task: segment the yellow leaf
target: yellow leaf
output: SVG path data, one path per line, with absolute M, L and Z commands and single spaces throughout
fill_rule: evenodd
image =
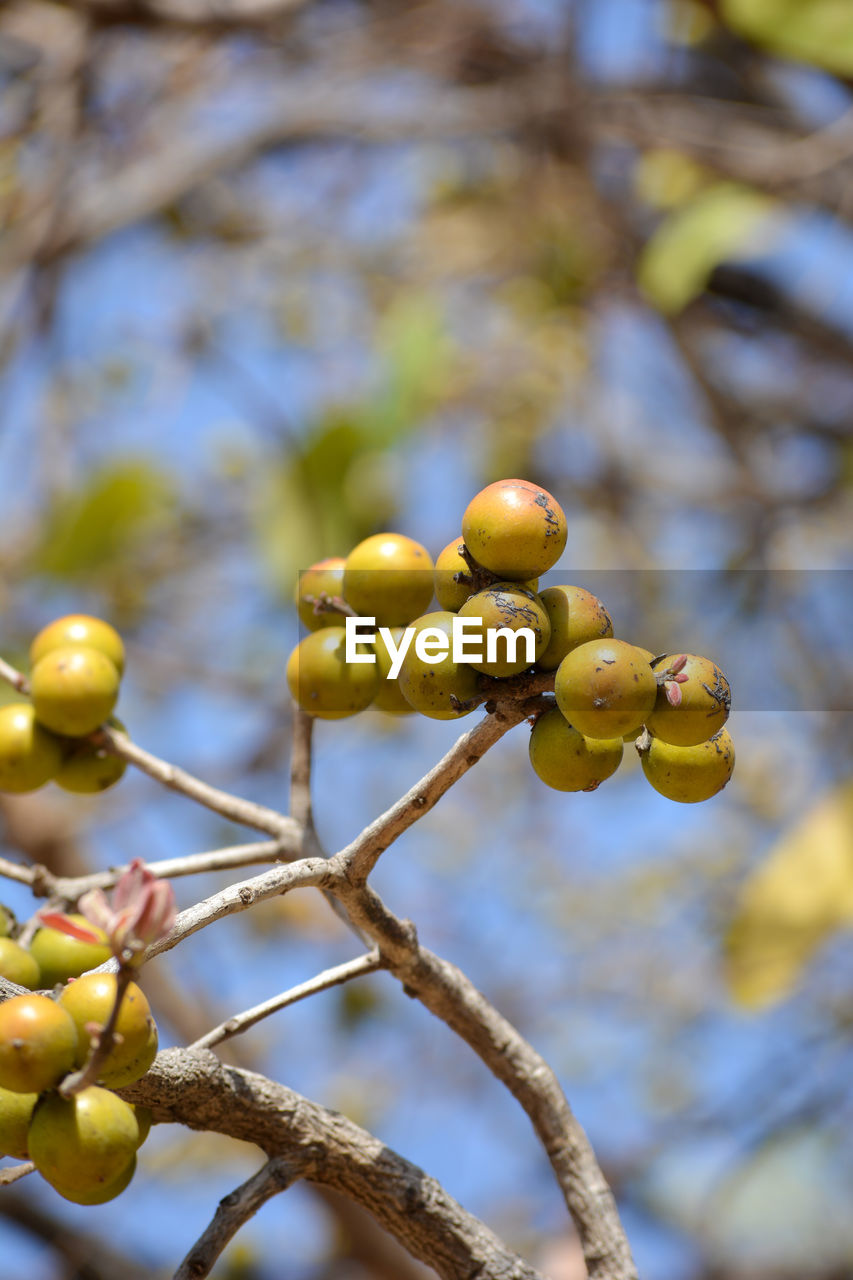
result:
M 727 935 L 727 976 L 733 998 L 744 1007 L 758 1008 L 780 1000 L 790 992 L 817 948 L 834 932 L 853 923 L 853 780 L 830 790 L 779 842 L 742 888 L 739 903 Z

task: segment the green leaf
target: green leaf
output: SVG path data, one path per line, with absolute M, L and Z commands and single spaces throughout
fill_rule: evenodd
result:
M 721 13 L 723 19 L 738 35 L 762 45 L 783 56 L 813 64 L 840 75 L 853 75 L 853 4 L 848 0 L 722 0 Z
M 132 545 L 154 536 L 158 528 L 171 519 L 174 497 L 172 484 L 163 472 L 146 461 L 122 461 L 104 465 L 76 492 L 59 494 L 48 512 L 41 542 L 34 555 L 33 569 L 58 577 L 80 577 L 114 566 L 125 558 Z
M 638 282 L 645 295 L 660 310 L 669 314 L 677 313 L 704 289 L 713 269 L 723 261 L 750 255 L 760 242 L 764 247 L 778 217 L 776 202 L 748 188 L 727 182 L 715 184 L 678 209 L 662 222 L 644 248 L 638 265 Z

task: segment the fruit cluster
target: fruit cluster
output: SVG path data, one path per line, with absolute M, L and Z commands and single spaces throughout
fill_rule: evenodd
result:
M 559 584 L 538 591 L 539 577 L 555 565 L 567 542 L 567 521 L 554 496 L 526 480 L 508 479 L 489 485 L 474 497 L 463 515 L 461 536 L 448 543 L 433 563 L 426 547 L 395 533 L 373 535 L 357 545 L 346 558 L 323 559 L 300 575 L 296 599 L 299 617 L 309 633 L 291 653 L 286 675 L 293 699 L 312 716 L 339 720 L 372 705 L 393 715 L 417 712 L 434 719 L 456 719 L 486 701 L 524 694 L 516 676 L 552 674 L 554 703 L 535 715 L 528 751 L 533 769 L 546 784 L 560 791 L 593 790 L 618 769 L 625 741 L 635 741 L 646 779 L 665 797 L 687 803 L 706 800 L 722 789 L 732 775 L 735 751 L 725 725 L 731 704 L 728 679 L 709 658 L 676 652 L 658 655 L 614 636 L 612 621 L 603 603 L 582 587 Z M 458 657 L 457 628 L 463 619 L 478 626 L 484 643 L 478 655 Z M 378 629 L 371 639 L 362 627 L 347 636 L 349 617 L 364 619 Z M 429 610 L 434 595 L 440 608 Z
M 9 937 L 0 938 L 0 975 L 27 987 L 65 983 L 56 999 L 37 992 L 15 996 L 0 1004 L 0 1154 L 31 1160 L 46 1181 L 66 1199 L 84 1205 L 105 1203 L 127 1187 L 135 1170 L 136 1152 L 150 1129 L 150 1114 L 118 1097 L 113 1090 L 137 1081 L 149 1070 L 158 1049 L 157 1031 L 147 999 L 137 984 L 130 982 L 123 991 L 115 1023 L 112 1043 L 98 1073 L 98 1081 L 66 1097 L 57 1088 L 71 1071 L 83 1066 L 112 1013 L 119 989 L 115 974 L 84 972 L 110 957 L 110 946 L 86 943 L 48 926 L 37 931 L 28 950 Z M 71 918 L 93 930 L 81 916 Z M 7 913 L 1 912 L 0 921 L 8 921 Z
M 96 794 L 114 785 L 125 771 L 125 762 L 95 746 L 87 737 L 105 721 L 122 730 L 121 722 L 110 718 L 117 699 L 125 659 L 121 637 L 107 622 L 85 615 L 66 615 L 39 631 L 30 648 L 30 700 L 10 703 L 0 708 L 0 790 L 17 793 L 32 791 L 52 780 L 68 792 Z

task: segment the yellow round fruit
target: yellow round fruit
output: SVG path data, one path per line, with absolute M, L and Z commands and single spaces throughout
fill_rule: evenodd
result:
M 31 678 L 31 694 L 36 717 L 39 722 L 56 733 L 72 737 L 83 736 L 95 730 L 110 716 L 118 697 L 120 678 L 117 668 L 100 650 L 89 647 L 77 646 L 52 649 L 33 668 Z
M 682 803 L 696 803 L 709 799 L 725 787 L 732 775 L 735 759 L 734 746 L 728 730 L 723 728 L 709 740 L 692 746 L 679 746 L 670 744 L 652 736 L 648 746 L 639 750 L 644 774 L 654 789 L 667 798 Z
M 72 1203 L 89 1206 L 103 1204 L 115 1198 L 125 1190 L 133 1179 L 137 1164 L 137 1158 L 135 1154 L 120 1174 L 112 1180 L 105 1182 L 97 1181 L 85 1184 L 75 1178 L 68 1186 L 57 1180 L 45 1179 L 61 1196 Z
M 37 722 L 32 704 L 21 702 L 0 706 L 0 791 L 19 793 L 35 790 L 53 778 L 62 765 L 63 749 L 61 742 L 50 732 Z
M 596 639 L 613 637 L 613 624 L 601 600 L 585 589 L 569 585 L 560 585 L 547 588 L 540 593 L 540 599 L 548 615 L 551 628 L 550 640 L 547 647 L 538 660 L 537 665 L 543 670 L 555 670 L 569 652 L 582 644 Z
M 108 623 L 98 618 L 82 614 L 71 614 L 55 620 L 40 631 L 31 644 L 29 655 L 30 664 L 33 668 L 44 656 L 55 649 L 80 646 L 98 650 L 110 660 L 120 675 L 124 672 L 125 658 L 124 645 L 118 632 Z
M 98 794 L 114 786 L 123 776 L 127 767 L 126 761 L 109 753 L 103 747 L 97 747 L 85 739 L 71 739 L 60 767 L 53 780 L 62 789 L 75 794 Z M 126 734 L 126 726 L 116 717 L 110 717 L 108 725 Z
M 311 632 L 330 626 L 341 625 L 342 614 L 332 611 L 315 611 L 313 602 L 323 594 L 333 597 L 343 597 L 343 573 L 345 562 L 343 557 L 329 557 L 314 564 L 300 573 L 296 593 L 296 602 L 299 619 L 306 628 Z
M 102 965 L 112 954 L 104 932 L 78 913 L 69 913 L 69 919 L 91 931 L 103 940 L 98 943 L 84 942 L 49 926 L 44 926 L 37 931 L 30 944 L 30 952 L 39 965 L 43 987 L 50 988 Z
M 13 997 L 0 1005 L 0 1087 L 16 1092 L 40 1092 L 54 1087 L 73 1068 L 77 1049 L 77 1031 L 71 1018 L 57 1003 L 43 995 L 30 994 Z
M 621 738 L 611 739 L 588 739 L 570 725 L 557 707 L 552 707 L 538 717 L 531 733 L 529 751 L 531 764 L 538 777 L 551 788 L 566 792 L 593 791 L 616 771 L 622 759 L 623 745 Z
M 535 663 L 547 646 L 550 636 L 550 625 L 547 614 L 538 596 L 518 583 L 499 582 L 469 598 L 459 611 L 458 617 L 482 621 L 480 638 L 471 637 L 469 648 L 483 656 L 468 663 L 474 669 L 491 677 L 502 678 L 520 673 Z M 528 631 L 533 639 L 529 649 L 525 637 L 515 635 L 521 631 Z M 495 646 L 491 656 L 490 643 Z
M 398 679 L 403 695 L 412 707 L 426 717 L 443 720 L 455 719 L 467 714 L 469 710 L 456 708 L 452 700 L 455 696 L 461 703 L 476 697 L 479 691 L 479 675 L 470 665 L 454 663 L 452 659 L 452 625 L 456 615 L 449 611 L 436 611 L 423 615 L 411 624 L 415 633 L 403 661 Z
M 346 559 L 344 573 L 344 596 L 347 603 L 362 617 L 375 617 L 377 626 L 404 626 L 417 617 L 428 607 L 433 595 L 433 562 L 427 550 L 419 543 L 403 535 L 391 533 L 370 536 L 357 545 Z
M 55 1092 L 46 1093 L 36 1105 L 29 1128 L 28 1141 L 29 1155 L 44 1178 L 68 1199 L 71 1195 L 96 1196 L 121 1179 L 134 1159 L 139 1142 L 139 1125 L 133 1107 L 111 1091 L 97 1086 L 88 1086 L 68 1099 Z M 79 1203 L 98 1203 L 97 1199 L 84 1199 Z
M 133 1082 L 146 1072 L 150 1066 L 157 1049 L 155 1024 L 145 995 L 136 983 L 131 982 L 125 990 L 121 1003 L 116 1028 L 117 1038 L 99 1074 L 100 1083 L 116 1088 Z M 104 1027 L 114 1006 L 117 984 L 116 976 L 110 973 L 88 974 L 69 982 L 59 998 L 59 1003 L 69 1014 L 77 1027 L 78 1045 L 76 1065 L 81 1066 L 87 1059 L 91 1045 L 90 1027 Z M 154 1033 L 153 1053 L 146 1063 L 153 1029 Z M 140 1067 L 139 1075 L 129 1074 Z
M 137 1121 L 139 1132 L 138 1146 L 143 1145 L 149 1135 L 153 1120 L 153 1114 L 150 1108 L 139 1104 L 131 1104 Z
M 392 666 L 392 658 L 382 634 L 377 633 L 375 645 L 378 672 L 380 677 L 378 690 L 372 705 L 376 708 L 388 714 L 399 715 L 413 714 L 414 708 L 407 702 L 400 689 L 398 676 L 392 679 L 388 676 Z M 398 646 L 405 631 L 403 627 L 390 628 L 392 641 Z
M 3 936 L 0 940 L 0 975 L 9 981 L 33 990 L 40 986 L 41 980 L 39 965 L 29 951 L 10 938 Z
M 655 736 L 672 745 L 687 746 L 697 745 L 709 739 L 727 722 L 731 703 L 731 694 L 728 680 L 719 667 L 708 658 L 687 653 L 685 664 L 679 674 L 688 678 L 682 682 L 669 682 L 659 686 L 655 705 L 646 722 L 648 728 Z M 657 673 L 666 671 L 680 654 L 664 655 L 652 668 Z M 678 703 L 674 706 L 668 695 L 669 688 L 677 690 Z
M 376 662 L 346 662 L 345 627 L 324 627 L 306 636 L 292 652 L 287 664 L 286 676 L 291 695 L 296 703 L 310 715 L 323 719 L 339 719 L 353 715 L 365 709 L 374 699 L 379 687 L 379 674 Z M 360 656 L 376 657 L 366 645 L 357 646 Z
M 463 540 L 460 535 L 445 546 L 436 559 L 434 574 L 434 591 L 436 599 L 442 610 L 457 612 L 472 593 L 469 567 L 462 554 Z M 469 578 L 468 582 L 458 582 L 454 579 L 458 573 Z
M 656 680 L 643 651 L 621 640 L 604 639 L 585 643 L 572 650 L 562 661 L 555 676 L 555 692 L 559 708 L 568 721 L 585 736 L 596 738 L 616 738 L 643 723 L 654 705 L 657 692 Z
M 29 1125 L 34 1107 L 39 1095 L 34 1092 L 23 1093 L 0 1088 L 0 1156 L 9 1156 L 24 1160 L 28 1158 L 27 1138 Z
M 491 484 L 479 492 L 469 503 L 462 520 L 462 531 L 465 544 L 476 562 L 505 580 L 521 581 L 537 577 L 555 565 L 567 543 L 567 524 L 565 514 L 553 496 L 540 487 L 522 479 L 506 479 Z

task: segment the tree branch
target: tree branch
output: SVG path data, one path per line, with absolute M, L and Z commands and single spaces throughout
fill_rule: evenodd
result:
M 436 1181 L 353 1122 L 260 1075 L 224 1066 L 212 1053 L 167 1050 L 159 1054 L 149 1073 L 140 1081 L 120 1091 L 126 1099 L 151 1107 L 156 1122 L 177 1122 L 199 1130 L 210 1130 L 258 1144 L 271 1160 L 280 1157 L 300 1168 L 304 1178 L 337 1190 L 367 1208 L 380 1224 L 418 1259 L 430 1265 L 445 1280 L 476 1276 L 478 1280 L 543 1280 L 542 1276 L 505 1246 L 491 1230 L 461 1207 Z
M 268 1016 L 286 1007 L 310 996 L 373 972 L 384 966 L 378 951 L 371 951 L 365 955 L 325 970 L 313 978 L 295 986 L 276 996 L 228 1019 L 188 1046 L 188 1051 L 208 1049 L 246 1031 Z
M 268 1161 L 261 1169 L 234 1191 L 220 1201 L 213 1219 L 202 1235 L 183 1260 L 174 1275 L 173 1280 L 201 1280 L 209 1275 L 216 1261 L 239 1229 L 271 1198 L 287 1189 L 301 1174 L 301 1168 L 290 1158 L 278 1157 Z

